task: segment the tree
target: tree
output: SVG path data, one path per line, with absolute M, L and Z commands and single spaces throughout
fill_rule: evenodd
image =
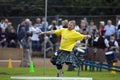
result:
M 119 0 L 48 0 L 48 13 L 49 17 L 51 14 L 52 16 L 57 15 L 119 15 L 120 10 L 120 6 L 119 2 L 120 2 Z M 45 0 L 0 0 L 0 13 L 1 11 L 0 16 L 42 16 L 44 15 L 45 5 Z

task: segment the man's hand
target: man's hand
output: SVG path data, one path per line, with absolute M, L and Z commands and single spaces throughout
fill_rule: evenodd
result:
M 86 40 L 87 39 L 91 38 L 91 35 L 85 35 Z
M 88 38 L 91 38 L 91 35 L 88 35 Z
M 45 32 L 40 32 L 40 35 L 43 35 L 44 33 Z

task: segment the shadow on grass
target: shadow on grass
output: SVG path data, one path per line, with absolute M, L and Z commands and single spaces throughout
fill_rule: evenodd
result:
M 11 75 L 5 72 L 0 72 L 0 75 Z

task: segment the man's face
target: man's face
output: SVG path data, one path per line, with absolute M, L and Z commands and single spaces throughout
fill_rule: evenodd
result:
M 40 23 L 41 21 L 40 17 L 39 19 L 38 17 L 36 20 L 37 23 Z
M 74 28 L 74 24 L 70 22 L 68 24 L 68 30 L 73 30 Z
M 110 40 L 115 40 L 115 38 L 116 37 L 112 36 L 111 35 Z
M 109 25 L 111 25 L 112 23 L 109 19 L 107 23 Z

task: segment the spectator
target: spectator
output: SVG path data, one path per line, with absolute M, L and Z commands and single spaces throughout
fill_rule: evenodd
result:
M 48 27 L 44 24 L 42 24 L 42 28 L 40 28 L 42 32 L 48 31 Z
M 8 26 L 9 21 L 6 17 L 5 20 L 6 21 L 4 21 L 7 26 Z
M 33 51 L 40 51 L 40 47 L 39 38 L 39 34 L 41 31 L 37 26 L 36 22 L 33 27 L 31 27 L 29 32 L 33 33 L 32 34 L 31 41 L 32 39 L 32 47 Z
M 56 21 L 57 20 L 53 20 L 51 23 L 51 26 L 50 24 L 48 28 L 49 30 L 58 29 L 58 27 Z
M 116 39 L 120 47 L 120 26 L 119 24 L 116 36 Z
M 18 25 L 17 30 L 17 34 L 20 46 L 21 49 L 22 47 L 21 40 L 26 36 L 26 32 L 30 30 L 29 29 L 28 24 L 27 26 L 26 23 L 27 21 L 27 25 L 29 21 L 29 19 L 26 19 L 26 21 L 25 20 L 21 20 L 23 21 Z
M 91 36 L 95 30 L 96 32 L 97 30 L 96 24 L 95 26 L 93 19 L 92 21 L 91 19 L 90 24 L 88 27 L 88 32 Z
M 75 20 L 73 20 L 75 24 L 75 28 L 74 29 L 79 32 L 80 32 L 80 27 L 77 25 Z
M 81 20 L 80 23 L 80 33 L 83 33 L 83 30 L 87 28 L 87 26 L 85 20 Z M 88 31 L 88 30 L 87 29 L 87 31 Z
M 7 42 L 8 43 L 7 46 L 8 47 L 16 48 L 17 47 L 17 43 L 18 37 L 17 39 L 17 34 L 13 28 L 9 30 L 11 31 L 8 33 Z
M 6 22 L 5 23 L 5 19 L 2 19 L 0 23 L 0 28 L 2 29 L 6 29 L 8 26 Z
M 115 35 L 111 35 L 110 38 L 109 43 L 108 41 L 109 46 L 108 47 L 108 51 L 104 54 L 106 54 L 107 63 L 111 66 L 113 65 L 113 63 L 117 61 L 116 52 L 118 49 L 119 51 L 119 46 L 117 41 L 115 39 Z
M 67 28 L 68 24 L 68 20 L 66 20 L 68 19 L 64 20 L 60 23 L 62 24 L 58 27 L 58 29 L 63 28 Z
M 105 22 L 104 21 L 100 21 L 100 25 L 98 30 L 98 34 L 101 35 L 102 35 L 102 33 L 104 30 L 105 26 Z
M 36 21 L 37 26 L 39 29 L 43 27 L 42 26 L 41 18 L 37 18 Z
M 61 23 L 58 28 L 59 29 L 63 28 L 64 24 L 65 25 L 64 21 L 65 20 L 61 21 Z
M 25 20 L 22 20 L 20 24 L 18 24 L 17 29 L 17 33 L 19 41 L 20 40 L 26 35 L 22 34 L 26 32 L 25 24 Z
M 107 39 L 110 40 L 110 37 L 113 33 L 114 35 L 116 30 L 114 25 L 112 25 L 112 21 L 110 20 L 107 21 L 107 26 L 106 24 L 104 30 L 107 32 L 105 34 Z
M 5 48 L 7 45 L 7 36 L 6 31 L 3 27 L 0 34 L 0 46 L 1 48 Z
M 11 30 L 12 29 L 13 29 L 12 23 L 10 22 L 9 21 L 8 26 L 6 29 L 6 31 L 8 34 Z
M 26 18 L 25 21 L 26 31 L 30 30 L 29 29 L 29 28 L 31 22 L 29 18 Z
M 57 45 L 58 39 L 57 35 L 53 34 L 51 34 L 50 33 L 49 38 L 53 45 L 53 48 L 54 52 L 57 50 L 58 46 Z M 55 22 L 54 19 L 49 27 L 49 31 L 56 30 L 57 30 L 56 20 Z
M 120 16 L 117 16 L 116 19 L 116 28 L 117 30 L 120 29 Z
M 105 37 L 105 31 L 101 31 L 101 34 L 98 39 L 97 44 L 97 48 L 105 50 L 106 48 L 106 47 L 110 46 L 108 45 L 108 41 Z
M 30 31 L 33 26 L 32 27 L 32 23 L 29 19 L 25 19 L 27 20 L 23 21 L 23 25 L 22 26 L 23 28 L 21 32 L 23 32 L 22 36 L 23 34 L 23 36 L 20 41 L 21 44 L 24 51 L 24 56 L 23 54 L 24 58 L 24 62 L 23 66 L 25 67 L 29 67 L 30 65 L 31 58 L 32 52 L 31 45 L 32 47 L 31 39 L 32 33 Z
M 43 17 L 42 20 L 42 27 L 45 26 L 46 26 L 47 29 L 49 25 L 47 21 L 46 22 L 46 17 Z
M 64 23 L 63 28 L 67 28 L 68 26 L 68 20 L 66 20 L 68 19 L 64 20 Z

